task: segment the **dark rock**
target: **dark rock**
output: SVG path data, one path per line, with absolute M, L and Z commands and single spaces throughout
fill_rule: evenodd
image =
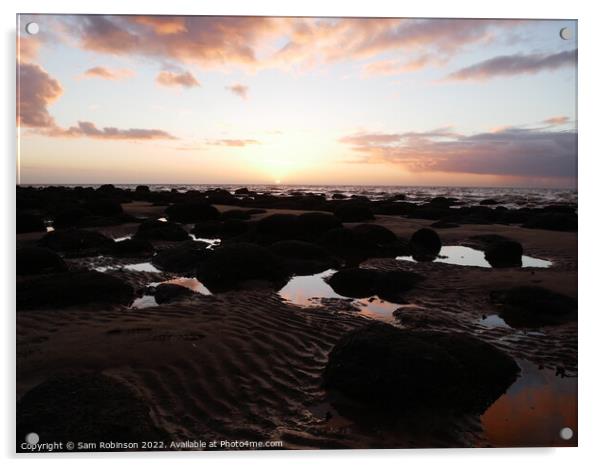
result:
M 33 214 L 22 212 L 17 211 L 16 218 L 16 233 L 41 232 L 46 231 L 46 227 L 41 216 Z
M 61 257 L 51 250 L 46 248 L 34 247 L 17 248 L 16 257 L 16 269 L 18 275 L 43 274 L 57 272 L 62 272 L 67 270 L 67 266 Z
M 577 231 L 578 223 L 577 214 L 558 213 L 553 212 L 549 213 L 543 213 L 534 216 L 524 223 L 523 227 L 533 229 L 540 229 L 558 231 Z
M 500 315 L 511 327 L 536 327 L 546 325 L 555 325 L 577 320 L 577 300 L 568 296 L 553 292 L 545 288 L 533 286 L 522 286 L 504 290 L 491 292 L 491 300 L 502 307 Z
M 113 240 L 97 232 L 89 230 L 67 229 L 69 230 L 62 230 L 49 232 L 39 240 L 39 245 L 53 250 L 81 256 L 97 254 L 111 248 L 113 244 Z
M 442 245 L 439 235 L 434 230 L 427 228 L 422 228 L 415 232 L 410 239 L 410 246 L 414 259 L 418 261 L 433 261 L 440 252 Z
M 156 287 L 154 296 L 156 301 L 158 304 L 169 303 L 180 299 L 189 297 L 195 294 L 191 289 L 175 284 L 163 283 Z
M 360 222 L 374 219 L 374 215 L 368 202 L 354 201 L 344 201 L 335 208 L 334 215 L 344 222 Z
M 314 240 L 318 238 L 323 234 L 328 231 L 335 228 L 341 227 L 342 225 L 340 220 L 332 214 L 328 213 L 314 212 L 307 212 L 309 213 L 304 213 L 298 216 L 298 223 L 301 236 L 306 239 Z
M 485 249 L 485 258 L 491 265 L 491 266 L 496 268 L 501 267 L 522 267 L 522 259 L 523 249 L 521 243 L 511 240 L 501 240 L 503 241 L 494 242 Z
M 190 241 L 162 251 L 153 256 L 151 260 L 152 264 L 158 268 L 164 271 L 179 273 L 183 273 L 195 271 L 197 266 L 203 261 L 207 259 L 211 253 L 207 248 L 207 243 Z
M 231 209 L 233 210 L 228 210 L 221 213 L 221 219 L 224 220 L 236 219 L 237 220 L 248 220 L 252 217 L 251 216 L 247 210 L 235 209 Z
M 237 189 L 234 192 L 235 195 L 249 195 L 253 193 L 248 188 L 244 187 Z
M 403 294 L 414 287 L 420 282 L 424 280 L 424 277 L 411 271 L 397 270 L 399 271 L 392 271 L 380 272 L 376 284 L 376 293 L 379 298 L 395 303 L 405 303 L 405 299 L 403 298 Z
M 402 330 L 383 323 L 375 323 L 355 330 L 344 336 L 331 351 L 324 375 L 324 384 L 335 401 L 335 405 L 356 405 L 369 410 L 376 410 L 385 416 L 421 412 L 448 410 L 454 412 L 479 414 L 504 393 L 517 376 L 519 368 L 512 358 L 489 344 L 468 335 Z
M 356 268 L 346 268 L 337 272 L 327 279 L 328 283 L 337 294 L 347 297 L 360 298 L 364 298 L 377 295 L 382 299 L 394 302 L 399 302 L 403 303 L 402 294 L 412 288 L 424 278 L 418 274 L 407 271 L 379 271 L 370 269 Z
M 154 253 L 154 247 L 148 240 L 137 238 L 132 238 L 130 239 L 126 239 L 118 242 L 114 242 L 112 250 L 113 255 L 120 257 L 140 257 L 149 256 Z
M 85 218 L 91 216 L 91 212 L 84 208 L 80 206 L 75 205 L 62 208 L 56 211 L 53 217 L 53 226 L 58 228 L 63 227 L 71 227 L 80 226 Z
M 339 200 L 346 199 L 347 197 L 348 196 L 342 193 L 335 193 L 332 195 L 332 199 Z
M 382 226 L 375 224 L 361 224 L 352 228 L 353 233 L 358 241 L 366 245 L 375 246 L 391 243 L 397 241 L 397 236 L 390 230 Z
M 210 220 L 217 220 L 220 215 L 218 210 L 213 206 L 204 202 L 188 202 L 186 203 L 181 203 L 170 206 L 165 211 L 170 221 L 185 223 L 192 223 Z
M 95 303 L 104 304 L 122 304 L 127 305 L 132 302 L 134 295 L 133 288 L 128 284 L 113 276 L 95 271 L 77 271 L 35 277 L 17 282 L 17 309 L 54 308 L 59 308 L 76 305 L 83 305 Z
M 269 239 L 277 240 L 292 239 L 299 239 L 301 235 L 299 228 L 299 221 L 298 216 L 290 214 L 273 214 L 260 219 L 257 223 L 257 232 Z
M 442 219 L 430 225 L 430 227 L 440 229 L 456 228 L 461 226 L 459 224 L 445 220 Z
M 218 247 L 197 269 L 197 277 L 210 291 L 222 291 L 245 286 L 247 281 L 268 281 L 272 286 L 279 287 L 283 285 L 287 278 L 288 274 L 282 260 L 268 249 L 258 245 L 246 243 L 234 243 Z
M 135 193 L 140 194 L 146 194 L 150 193 L 150 189 L 149 186 L 145 185 L 138 185 L 135 189 Z
M 223 204 L 227 205 L 232 204 L 237 204 L 237 198 L 228 191 L 223 189 L 215 189 L 207 192 L 206 195 L 208 202 L 212 204 Z
M 315 274 L 329 269 L 339 267 L 338 263 L 325 248 L 312 243 L 302 241 L 290 240 L 276 242 L 269 247 L 271 251 L 282 259 L 290 273 L 302 275 Z
M 217 238 L 221 236 L 222 232 L 222 222 L 214 220 L 206 221 L 195 224 L 194 228 L 192 229 L 192 233 L 197 236 L 203 238 Z
M 136 442 L 169 441 L 169 435 L 156 427 L 149 414 L 149 408 L 145 402 L 128 387 L 117 380 L 99 373 L 77 373 L 52 377 L 30 390 L 18 401 L 16 410 L 17 418 L 16 427 L 17 449 L 22 450 L 21 445 L 28 433 L 36 432 L 43 443 L 62 442 L 64 451 L 66 442 L 71 441 L 95 443 L 104 442 Z
M 141 223 L 135 235 L 135 238 L 163 241 L 182 241 L 187 240 L 191 237 L 180 225 L 173 222 L 165 222 L 157 220 L 148 220 Z
M 95 215 L 104 216 L 118 216 L 124 212 L 120 203 L 111 199 L 94 199 L 86 202 L 83 207 L 86 210 Z
M 499 204 L 499 201 L 492 199 L 485 199 L 479 202 L 480 205 L 494 205 Z

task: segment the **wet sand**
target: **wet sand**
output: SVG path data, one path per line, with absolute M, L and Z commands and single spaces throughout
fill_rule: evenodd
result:
M 198 294 L 177 303 L 139 309 L 122 306 L 96 306 L 17 312 L 17 398 L 52 375 L 65 370 L 100 371 L 128 385 L 148 404 L 153 421 L 175 439 L 225 439 L 282 440 L 285 448 L 498 446 L 531 445 L 575 445 L 576 437 L 567 442 L 554 435 L 563 427 L 576 425 L 577 322 L 526 330 L 501 325 L 499 320 L 485 318 L 498 314 L 488 297 L 491 290 L 521 285 L 538 285 L 576 298 L 577 294 L 577 233 L 536 230 L 504 225 L 463 225 L 457 228 L 438 230 L 444 245 L 465 245 L 471 236 L 494 233 L 519 241 L 528 255 L 554 262 L 549 269 L 522 268 L 492 269 L 437 263 L 411 263 L 389 258 L 374 258 L 363 262 L 362 267 L 390 270 L 401 269 L 422 273 L 427 279 L 405 295 L 409 305 L 386 320 L 407 328 L 465 332 L 487 341 L 514 357 L 523 370 L 522 377 L 481 417 L 463 417 L 427 427 L 375 431 L 338 415 L 321 386 L 321 375 L 332 347 L 343 334 L 373 319 L 340 302 L 317 301 L 314 306 L 298 306 L 272 289 L 233 291 L 210 296 Z M 433 221 L 378 215 L 374 222 L 407 239 L 418 228 L 430 225 Z M 139 290 L 151 283 L 173 279 L 176 275 L 115 269 L 106 271 L 126 281 Z M 124 203 L 124 212 L 139 217 L 162 217 L 165 207 L 143 202 Z M 134 234 L 139 224 L 133 223 L 93 229 L 113 238 Z M 17 246 L 29 245 L 44 234 L 17 234 Z M 97 267 L 98 259 L 67 259 L 70 266 Z M 109 266 L 129 262 L 106 257 L 100 262 Z M 254 219 L 273 213 L 302 211 L 268 209 Z M 216 206 L 221 212 L 233 206 Z M 550 428 L 541 435 L 543 425 Z

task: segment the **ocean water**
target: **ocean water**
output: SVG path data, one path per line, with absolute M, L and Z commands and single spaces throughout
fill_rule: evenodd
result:
M 282 185 L 203 184 L 148 184 L 149 188 L 153 191 L 168 191 L 174 189 L 183 192 L 190 190 L 204 191 L 216 188 L 224 189 L 233 193 L 236 189 L 245 187 L 252 191 L 259 193 L 267 193 L 277 196 L 289 196 L 293 194 L 323 194 L 329 199 L 336 194 L 342 194 L 348 197 L 355 195 L 364 196 L 372 200 L 380 200 L 389 198 L 396 195 L 403 194 L 406 202 L 417 203 L 426 202 L 435 197 L 440 196 L 456 198 L 461 205 L 475 205 L 486 199 L 492 199 L 498 201 L 500 205 L 510 208 L 527 207 L 538 207 L 550 205 L 577 205 L 577 191 L 573 189 L 533 188 L 468 187 L 437 187 L 348 185 Z M 116 187 L 134 190 L 138 184 L 115 184 Z M 96 188 L 101 185 L 84 185 Z

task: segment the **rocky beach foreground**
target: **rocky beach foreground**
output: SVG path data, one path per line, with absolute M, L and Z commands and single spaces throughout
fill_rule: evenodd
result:
M 280 197 L 247 189 L 173 190 L 152 191 L 147 185 L 128 190 L 105 184 L 100 187 L 17 187 L 17 450 L 28 433 L 38 432 L 41 441 L 149 443 L 150 449 L 291 449 L 549 446 L 577 445 L 577 206 L 570 203 L 509 208 L 496 198 L 469 205 L 448 196 L 417 203 L 408 202 L 401 192 L 384 199 L 290 192 Z M 103 450 L 148 449 L 108 444 Z M 558 433 L 569 426 L 576 435 L 565 440 Z

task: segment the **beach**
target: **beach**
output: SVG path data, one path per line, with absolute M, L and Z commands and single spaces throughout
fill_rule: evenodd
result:
M 538 309 L 528 322 L 508 307 L 510 290 L 527 286 L 552 294 L 548 301 L 577 304 L 577 232 L 575 203 L 539 205 L 535 207 L 495 207 L 503 202 L 459 204 L 451 198 L 432 197 L 414 203 L 404 201 L 403 193 L 387 194 L 377 201 L 343 194 L 338 200 L 321 194 L 283 194 L 281 195 L 217 189 L 174 192 L 106 186 L 93 188 L 21 188 L 17 190 L 18 213 L 30 216 L 28 226 L 17 233 L 17 249 L 47 248 L 62 258 L 65 268 L 17 274 L 17 398 L 22 402 L 21 409 L 28 414 L 26 394 L 59 374 L 102 374 L 126 388 L 148 409 L 149 424 L 166 439 L 277 442 L 264 448 L 287 449 L 478 447 L 577 445 L 577 436 L 565 441 L 558 434 L 565 425 L 577 432 L 577 310 L 550 316 Z M 337 405 L 336 394 L 324 384 L 331 351 L 345 336 L 376 322 L 423 338 L 433 333 L 469 335 L 514 361 L 520 370 L 477 410 L 431 411 L 432 419 L 405 411 L 395 420 L 353 414 Z M 55 298 L 34 297 L 37 287 L 52 275 L 60 288 L 66 274 L 74 280 L 90 271 L 117 279 L 120 284 L 106 283 L 109 296 L 117 285 L 131 288 L 131 298 L 123 288 L 124 299 L 107 300 L 83 289 L 80 296 Z M 376 285 L 370 290 L 347 296 L 332 277 L 342 269 L 370 270 Z M 484 258 L 491 258 L 490 246 L 520 244 L 519 263 L 493 267 Z M 424 228 L 441 239 L 438 251 L 428 260 L 418 254 L 414 234 Z M 88 239 L 75 234 L 80 245 L 58 238 L 57 232 L 97 232 L 110 241 Z M 378 281 L 404 275 L 417 279 L 401 291 Z M 165 288 L 166 298 L 159 300 L 160 285 L 168 282 L 176 288 Z M 140 239 L 130 250 L 115 245 Z M 237 247 L 250 261 L 238 263 Z M 183 249 L 180 255 L 162 255 L 166 250 Z M 176 226 L 168 234 L 160 223 Z M 255 256 L 271 251 L 265 262 Z M 228 248 L 235 249 L 234 258 L 225 255 Z M 317 211 L 323 216 L 300 217 Z

